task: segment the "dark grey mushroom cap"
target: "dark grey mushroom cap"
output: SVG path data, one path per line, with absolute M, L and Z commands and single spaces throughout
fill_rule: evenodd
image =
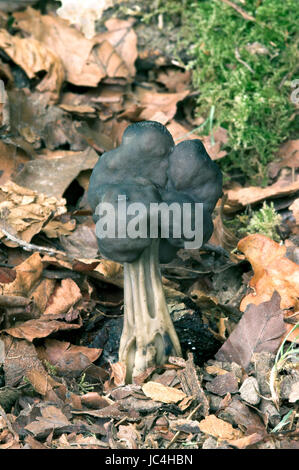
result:
M 119 215 L 117 209 L 118 195 L 124 196 L 128 204 L 134 202 L 142 202 L 148 209 L 151 203 L 158 203 L 165 202 L 169 205 L 175 202 L 181 206 L 188 201 L 193 205 L 198 202 L 203 203 L 203 244 L 209 239 L 213 231 L 212 212 L 219 198 L 222 194 L 222 175 L 216 163 L 212 161 L 200 140 L 183 141 L 175 147 L 172 137 L 164 125 L 153 121 L 145 121 L 130 125 L 125 131 L 121 145 L 117 148 L 102 155 L 93 170 L 90 180 L 88 195 L 88 200 L 94 212 L 100 203 L 108 202 L 115 207 L 116 219 Z M 98 237 L 99 248 L 102 254 L 108 258 L 120 262 L 134 262 L 151 242 L 149 235 L 144 238 L 119 238 L 117 232 L 115 238 L 108 238 Z M 168 238 L 161 238 L 160 249 L 160 260 L 164 263 L 168 262 L 174 257 L 177 250 L 183 246 L 185 238 L 174 238 L 171 225 Z M 158 235 L 160 239 L 164 221 L 160 220 Z M 133 215 L 127 217 L 128 224 L 132 221 Z M 96 212 L 93 220 L 98 221 L 99 217 Z

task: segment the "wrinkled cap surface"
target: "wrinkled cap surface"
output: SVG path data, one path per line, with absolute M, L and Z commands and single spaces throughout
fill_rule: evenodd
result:
M 124 132 L 121 145 L 117 148 L 102 155 L 93 170 L 90 180 L 88 194 L 88 200 L 94 212 L 94 221 L 98 222 L 105 203 L 111 204 L 115 210 L 115 224 L 116 228 L 115 237 L 98 237 L 99 248 L 101 253 L 108 258 L 120 262 L 134 262 L 151 242 L 150 233 L 144 238 L 138 238 L 120 237 L 117 231 L 117 221 L 120 216 L 118 202 L 120 195 L 128 204 L 141 202 L 148 208 L 153 203 L 159 204 L 163 202 L 168 205 L 175 203 L 182 207 L 184 203 L 191 203 L 191 218 L 194 218 L 195 202 L 203 203 L 203 243 L 207 242 L 213 231 L 212 212 L 222 192 L 222 175 L 216 163 L 212 161 L 200 140 L 194 140 L 184 141 L 175 146 L 172 136 L 162 124 L 152 121 L 143 121 L 129 126 Z M 178 249 L 184 246 L 184 238 L 174 238 L 173 233 L 173 218 L 168 221 L 159 219 L 158 238 L 163 232 L 163 224 L 168 224 L 169 236 L 161 238 L 160 249 L 160 262 L 167 263 L 174 257 Z M 126 219 L 128 225 L 134 223 L 134 214 L 129 214 Z

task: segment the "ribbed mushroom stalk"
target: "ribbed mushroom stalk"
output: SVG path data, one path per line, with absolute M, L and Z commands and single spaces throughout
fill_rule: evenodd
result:
M 126 381 L 130 383 L 133 378 L 151 366 L 164 364 L 170 355 L 181 356 L 181 347 L 170 316 L 164 293 L 159 264 L 159 239 L 156 239 L 145 249 L 137 260 L 131 263 L 124 263 L 124 325 L 120 343 L 119 356 L 120 361 L 124 362 L 127 368 Z

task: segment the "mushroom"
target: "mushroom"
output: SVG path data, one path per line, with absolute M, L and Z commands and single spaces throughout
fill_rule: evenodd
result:
M 213 230 L 212 212 L 222 192 L 222 176 L 217 164 L 210 159 L 201 141 L 196 139 L 182 142 L 175 146 L 172 136 L 162 124 L 152 121 L 144 121 L 130 125 L 124 132 L 121 145 L 117 148 L 103 154 L 95 166 L 91 175 L 88 193 L 88 200 L 94 212 L 99 249 L 102 254 L 107 258 L 124 264 L 124 322 L 119 351 L 119 360 L 126 364 L 126 382 L 131 382 L 133 378 L 151 366 L 164 364 L 170 355 L 181 356 L 181 347 L 169 313 L 162 285 L 159 262 L 167 263 L 174 257 L 178 249 L 182 248 L 187 240 L 195 240 L 195 231 L 185 237 L 182 219 L 177 223 L 175 212 L 164 218 L 156 209 L 164 202 L 169 209 L 174 202 L 177 209 L 183 209 L 188 202 L 190 223 L 194 227 L 196 216 L 196 203 L 202 203 L 201 243 L 208 242 Z M 145 210 L 138 212 L 141 203 Z M 111 230 L 108 234 L 104 232 L 109 226 Z M 153 212 L 155 224 L 151 225 Z M 144 235 L 139 236 L 141 228 Z M 176 235 L 179 228 L 181 236 Z

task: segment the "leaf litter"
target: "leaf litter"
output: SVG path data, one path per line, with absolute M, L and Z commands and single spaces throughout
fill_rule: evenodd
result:
M 298 447 L 298 416 L 288 423 L 283 417 L 298 406 L 298 357 L 293 356 L 276 378 L 281 393 L 279 407 L 272 401 L 269 384 L 279 346 L 298 320 L 298 264 L 287 256 L 292 246 L 295 253 L 298 233 L 298 140 L 282 143 L 275 162 L 269 166 L 270 184 L 266 187 L 242 187 L 236 183 L 225 185 L 225 197 L 217 209 L 212 246 L 190 253 L 181 250 L 173 263 L 161 267 L 169 308 L 183 348 L 184 358 L 170 357 L 167 364 L 146 370 L 130 385 L 125 384 L 126 366 L 118 360 L 117 353 L 123 313 L 123 271 L 121 265 L 102 258 L 98 251 L 91 214 L 86 199 L 90 172 L 102 152 L 117 146 L 127 125 L 145 119 L 156 120 L 166 125 L 177 142 L 187 138 L 201 138 L 213 160 L 222 159 L 226 156 L 227 130 L 219 127 L 205 136 L 199 132 L 205 120 L 193 117 L 193 93 L 190 73 L 163 52 L 144 49 L 138 43 L 140 26 L 136 17 L 104 17 L 100 31 L 94 30 L 93 20 L 83 32 L 47 8 L 44 13 L 30 7 L 13 13 L 13 29 L 2 27 L 0 31 L 1 71 L 5 87 L 5 104 L 0 110 L 1 139 L 0 208 L 0 448 L 184 448 L 277 448 Z M 281 245 L 261 234 L 247 236 L 240 240 L 226 229 L 223 222 L 225 217 L 264 200 L 277 200 L 289 214 L 291 237 Z M 16 66 L 22 75 L 22 84 L 15 73 Z M 150 73 L 143 67 L 150 63 Z

